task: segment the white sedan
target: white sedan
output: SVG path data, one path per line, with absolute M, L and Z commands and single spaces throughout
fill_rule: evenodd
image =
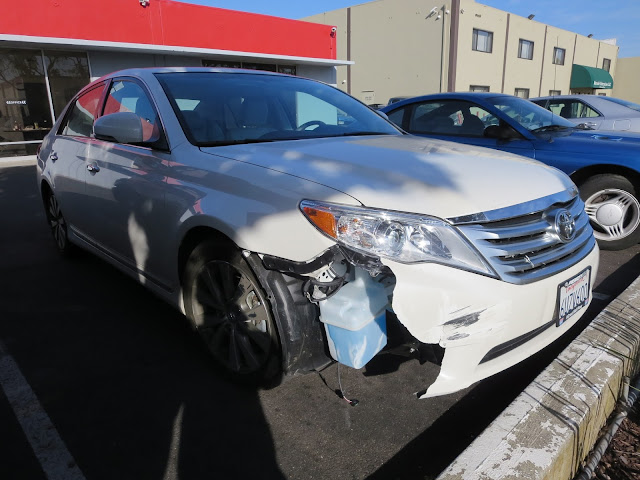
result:
M 199 68 L 156 68 L 119 71 L 90 83 L 72 100 L 45 139 L 38 155 L 38 181 L 50 227 L 61 254 L 70 254 L 76 246 L 90 251 L 127 273 L 187 315 L 223 372 L 240 380 L 262 381 L 312 371 L 333 360 L 360 369 L 387 343 L 387 323 L 401 322 L 407 346 L 432 349 L 441 362 L 441 374 L 420 396 L 432 396 L 454 392 L 525 359 L 567 332 L 586 311 L 598 265 L 598 250 L 582 201 L 569 177 L 555 169 L 508 153 L 409 136 L 370 108 L 333 87 L 312 80 L 264 72 Z
M 621 99 L 613 97 L 596 95 L 578 94 L 574 95 L 566 95 L 532 98 L 531 101 L 568 120 L 585 128 L 606 131 L 610 130 L 619 131 L 640 132 L 640 105 Z

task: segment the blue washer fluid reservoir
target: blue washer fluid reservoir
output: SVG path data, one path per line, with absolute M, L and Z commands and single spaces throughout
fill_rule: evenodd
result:
M 319 302 L 321 314 L 320 319 L 325 325 L 331 357 L 341 363 L 357 369 L 361 368 L 387 344 L 386 314 L 388 299 L 385 287 L 370 276 L 366 270 L 359 268 L 355 268 L 355 279 L 342 287 L 337 293 L 326 300 Z

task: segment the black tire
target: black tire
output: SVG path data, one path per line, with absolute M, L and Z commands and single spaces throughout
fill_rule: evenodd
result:
M 620 175 L 612 174 L 599 174 L 588 179 L 579 185 L 580 195 L 585 203 L 585 209 L 590 219 L 596 238 L 601 249 L 608 250 L 621 250 L 637 244 L 640 240 L 640 204 L 635 186 L 626 178 Z
M 54 239 L 58 252 L 64 257 L 69 257 L 73 254 L 75 247 L 69 242 L 68 235 L 68 230 L 67 223 L 55 195 L 49 190 L 44 197 L 44 203 L 45 211 L 50 230 Z
M 206 241 L 196 247 L 189 256 L 184 271 L 183 282 L 185 311 L 217 364 L 227 376 L 236 381 L 254 385 L 266 386 L 279 381 L 282 371 L 280 342 L 268 298 L 253 272 L 237 248 L 211 241 Z

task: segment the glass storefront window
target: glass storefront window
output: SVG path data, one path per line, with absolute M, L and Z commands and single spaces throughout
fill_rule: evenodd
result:
M 241 62 L 231 61 L 208 60 L 203 60 L 202 63 L 204 67 L 225 68 L 242 68 Z
M 0 151 L 0 155 L 29 155 L 35 153 L 38 143 L 50 129 L 53 122 L 51 116 L 41 52 L 37 50 L 0 49 L 0 144 L 17 143 L 17 145 L 4 145 Z
M 243 62 L 242 64 L 242 68 L 247 69 L 267 71 L 272 72 L 276 72 L 278 67 L 274 64 L 252 63 Z
M 45 63 L 50 86 L 55 117 L 58 117 L 71 98 L 83 87 L 88 84 L 90 79 L 87 55 L 76 52 L 50 51 L 44 50 Z
M 294 65 L 278 65 L 278 72 L 290 75 L 296 75 L 296 66 Z
M 86 53 L 55 51 L 48 51 L 25 49 L 10 49 L 0 48 L 0 157 L 30 155 L 35 154 L 39 143 L 50 130 L 54 122 L 51 109 L 52 103 L 55 115 L 59 115 L 66 104 L 78 90 L 89 82 L 89 71 Z M 49 81 L 50 92 L 47 88 L 47 77 Z
M 201 64 L 205 67 L 228 68 L 239 68 L 277 72 L 296 76 L 296 65 L 278 65 L 274 64 L 252 63 L 233 61 L 227 61 L 203 59 Z

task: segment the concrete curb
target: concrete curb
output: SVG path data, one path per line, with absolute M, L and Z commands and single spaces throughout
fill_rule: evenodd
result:
M 23 166 L 36 165 L 37 161 L 37 157 L 34 155 L 30 156 L 0 158 L 0 168 L 12 167 L 17 166 Z
M 568 480 L 577 475 L 581 464 L 595 444 L 600 431 L 615 408 L 624 376 L 634 377 L 640 369 L 640 276 L 626 290 L 606 307 L 576 339 L 550 364 L 454 462 L 438 476 L 437 480 L 487 479 Z

